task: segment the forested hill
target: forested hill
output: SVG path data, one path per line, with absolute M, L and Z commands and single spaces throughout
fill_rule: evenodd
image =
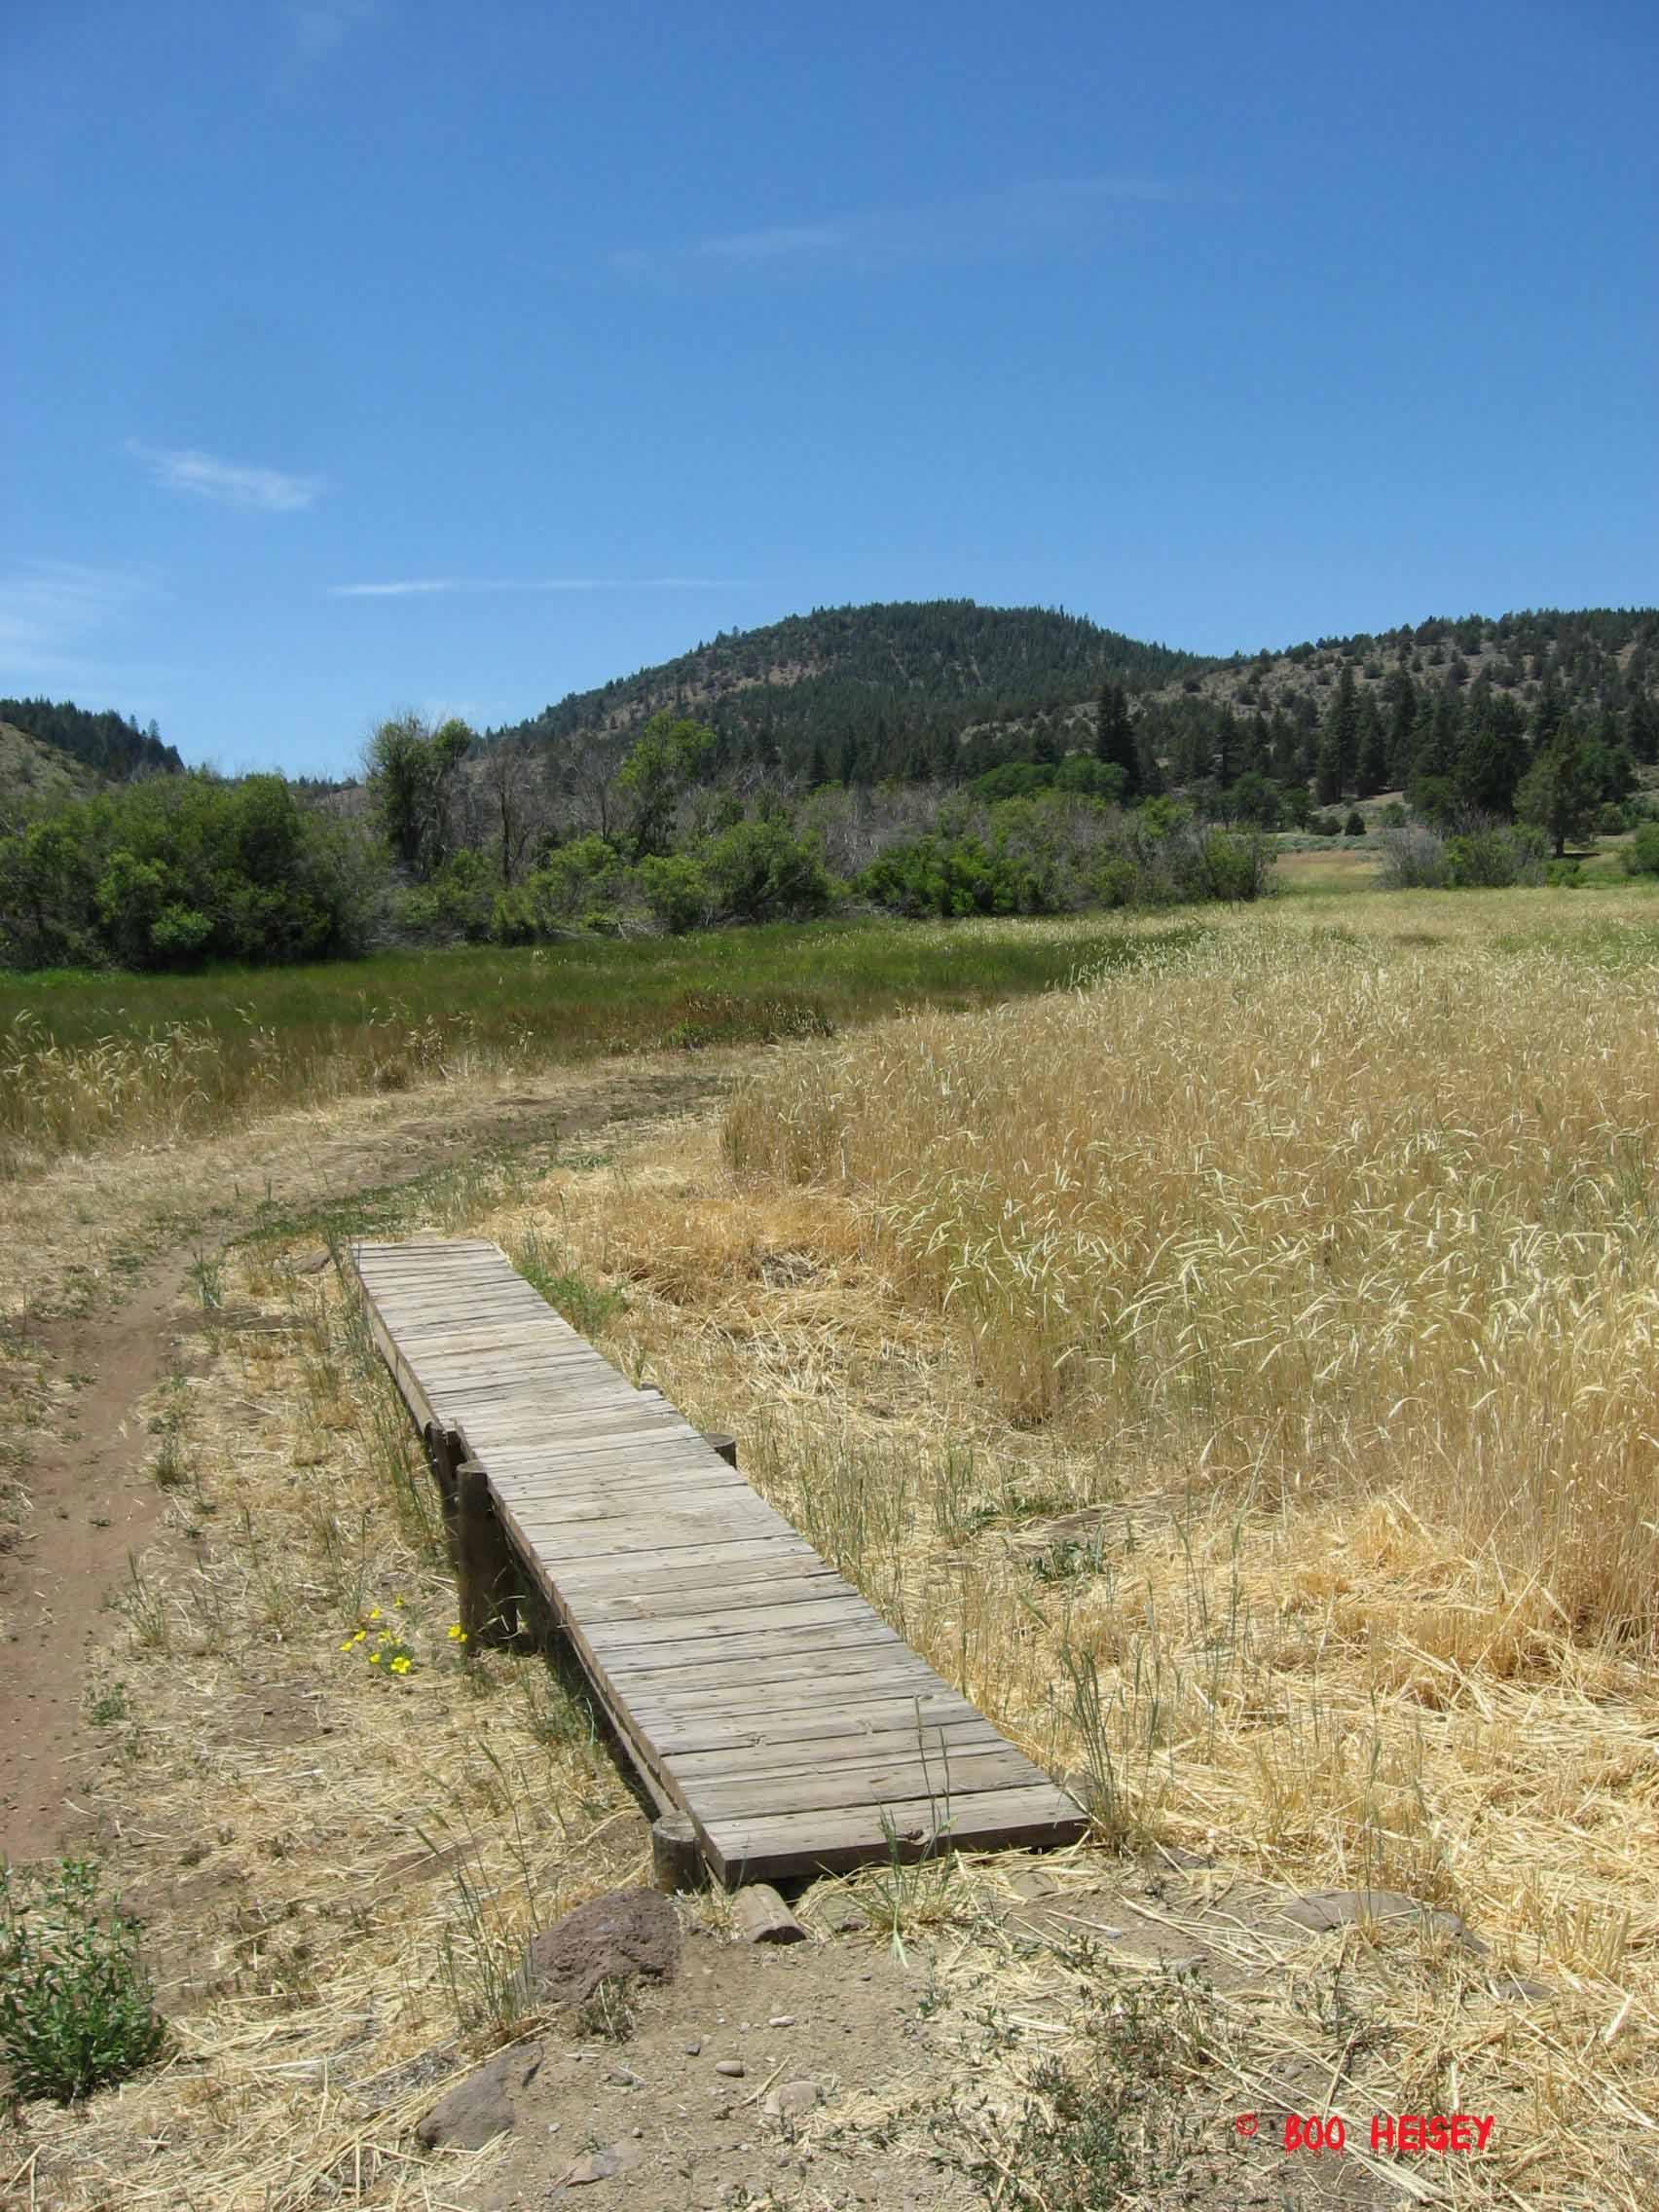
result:
M 1137 691 L 1209 665 L 1197 656 L 1131 640 L 1082 617 L 1049 609 L 987 608 L 966 599 L 819 609 L 752 631 L 725 633 L 672 661 L 565 698 L 498 736 L 557 741 L 631 734 L 660 708 L 694 716 L 718 731 L 725 766 L 750 757 L 779 762 L 815 782 L 954 774 L 963 736 L 977 725 L 1026 724 L 1093 700 L 1109 677 Z
M 1642 766 L 1659 762 L 1659 609 L 1632 608 L 1524 610 L 1493 617 L 1470 614 L 1208 661 L 1147 693 L 1137 705 L 1140 739 L 1178 788 L 1263 767 L 1285 783 L 1319 777 L 1321 804 L 1346 793 L 1409 786 L 1419 807 L 1433 796 L 1498 816 L 1508 813 L 1515 786 L 1534 753 L 1564 732 L 1583 739 L 1615 763 L 1622 756 Z M 1088 742 L 1081 719 L 1067 744 Z M 1320 747 L 1334 752 L 1321 769 Z
M 66 701 L 56 702 L 44 698 L 0 699 L 0 720 L 54 748 L 102 777 L 114 781 L 127 781 L 139 772 L 181 773 L 184 764 L 176 749 L 163 742 L 154 722 L 142 730 L 135 720 L 111 710 L 92 712 Z

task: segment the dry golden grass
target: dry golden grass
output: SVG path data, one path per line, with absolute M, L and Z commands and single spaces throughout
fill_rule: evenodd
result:
M 1650 1188 L 1659 1122 L 1645 901 L 1356 899 L 1334 934 L 1319 903 L 1211 921 L 1210 940 L 1079 993 L 982 1015 L 897 1021 L 841 1046 L 770 1055 L 721 1125 L 689 1118 L 616 1148 L 616 1164 L 472 1194 L 432 1226 L 479 1230 L 628 1302 L 605 1325 L 604 1348 L 704 1423 L 739 1432 L 745 1470 L 935 1663 L 1041 1760 L 1091 1792 L 1104 1844 L 1205 1855 L 1215 1865 L 1151 1914 L 1221 1961 L 1206 2079 L 1230 2106 L 1305 2094 L 1308 2110 L 1495 2112 L 1492 2154 L 1399 2182 L 1406 2195 L 1465 2206 L 1638 2207 L 1653 2201 L 1659 2081 L 1659 1789 Z M 534 1919 L 637 1871 L 643 1827 L 534 1663 L 490 1656 L 474 1688 L 448 1652 L 448 1581 L 426 1545 L 398 1414 L 331 1292 L 242 1257 L 225 1288 L 285 1327 L 224 1336 L 213 1370 L 189 1386 L 185 1479 L 169 1493 L 188 1546 L 169 1583 L 129 1601 L 118 1661 L 134 1714 L 106 1788 L 121 1876 L 157 1885 L 159 1937 L 192 1941 L 177 2063 L 36 2136 L 43 2206 L 473 2203 L 477 2171 L 412 2163 L 404 2129 L 431 2094 L 392 2071 L 487 2029 L 491 1976 Z M 941 1937 L 939 1988 L 962 2026 L 962 2142 L 1007 2143 L 1038 2054 L 1071 2048 L 1091 1967 L 1013 1942 L 1001 1924 L 1018 1861 L 910 1876 L 894 1917 Z M 1256 1888 L 1387 1886 L 1462 1914 L 1491 1956 L 1421 1930 L 1344 1930 L 1289 1945 L 1241 1913 Z M 423 1664 L 405 1684 L 380 1683 L 338 1646 L 364 1607 L 403 1595 Z M 1062 1907 L 1123 1879 L 1110 1847 L 1053 1864 Z M 200 1838 L 223 1899 L 178 1898 L 180 1837 Z M 436 1873 L 410 1859 L 440 1815 L 459 1857 Z M 1566 916 L 1595 947 L 1521 943 Z M 973 2025 L 990 2004 L 1025 2040 Z
M 535 2024 L 516 2017 L 507 1985 L 526 1936 L 579 1899 L 640 1875 L 644 1825 L 581 1706 L 541 1667 L 484 1652 L 468 1663 L 454 1641 L 455 1597 L 430 1485 L 402 1407 L 332 1280 L 293 1276 L 269 1253 L 229 1271 L 238 1318 L 215 1335 L 207 1373 L 172 1380 L 160 1394 L 171 1543 L 132 1569 L 113 1639 L 86 1686 L 106 1749 L 70 1793 L 99 1813 L 101 1856 L 141 1918 L 172 2046 L 166 2063 L 72 2116 L 36 2104 L 18 2132 L 0 2131 L 0 2199 L 90 2212 L 112 2206 L 273 2211 L 313 2204 L 454 2206 L 477 2157 L 420 2157 L 408 2131 L 465 2056 Z M 412 1655 L 410 1671 L 392 1677 L 385 1661 L 397 1648 Z M 383 1630 L 396 1641 L 370 1666 Z
M 1345 936 L 1289 909 L 1076 994 L 978 1016 L 905 1019 L 843 1045 L 770 1061 L 728 1111 L 720 1158 L 701 1131 L 607 1189 L 562 1192 L 556 1223 L 572 1266 L 631 1286 L 628 1354 L 703 1419 L 738 1429 L 752 1476 L 935 1662 L 1054 1770 L 1086 1778 L 1106 1834 L 1206 1852 L 1234 1872 L 1309 1887 L 1388 1886 L 1459 1910 L 1493 1946 L 1494 1980 L 1458 1955 L 1389 1999 L 1397 2040 L 1367 2073 L 1374 2109 L 1406 2109 L 1431 2079 L 1500 2114 L 1501 2157 L 1457 2184 L 1479 2198 L 1637 2205 L 1653 2188 L 1645 2115 L 1659 2102 L 1658 1687 L 1659 1468 L 1652 1357 L 1659 1089 L 1654 971 L 1630 915 L 1584 915 L 1609 947 L 1495 946 L 1494 921 L 1526 937 L 1536 903 L 1368 900 Z M 1504 1972 L 1542 1977 L 1558 1998 L 1535 2019 L 1503 1991 Z M 551 1219 L 544 1203 L 496 1220 L 506 1240 Z

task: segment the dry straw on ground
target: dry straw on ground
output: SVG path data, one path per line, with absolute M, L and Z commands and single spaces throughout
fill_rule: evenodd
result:
M 1167 1869 L 1170 1947 L 1207 1958 L 1215 1986 L 1172 2037 L 1171 2090 L 1230 2106 L 1494 2112 L 1490 2156 L 1381 2179 L 1376 2199 L 1603 2208 L 1652 2202 L 1659 2104 L 1655 1422 L 1650 1381 L 1659 1094 L 1654 970 L 1635 904 L 1603 899 L 1569 942 L 1530 942 L 1562 902 L 1395 899 L 1222 924 L 1200 944 L 1062 997 L 985 1015 L 917 1019 L 767 1059 L 726 1116 L 655 1129 L 603 1163 L 471 1192 L 430 1226 L 482 1230 L 574 1293 L 623 1291 L 600 1326 L 608 1353 L 743 1443 L 745 1469 L 930 1657 L 1035 1754 L 1091 1793 L 1101 1841 L 1055 1866 L 1056 1910 L 1098 1923 L 1129 1845 Z M 339 1295 L 241 1259 L 225 1291 L 284 1326 L 224 1333 L 212 1370 L 187 1385 L 177 1565 L 129 1595 L 120 1670 L 129 1705 L 106 1787 L 122 1878 L 150 1884 L 181 2030 L 175 2064 L 66 2122 L 32 2114 L 41 2204 L 474 2203 L 472 2169 L 415 2163 L 404 2130 L 444 2052 L 489 2037 L 501 1962 L 534 1920 L 637 1868 L 641 1827 L 613 1775 L 535 1664 L 492 1657 L 472 1683 L 446 1641 L 449 1602 L 394 1406 L 351 1338 Z M 994 2178 L 1050 2060 L 1082 2050 L 1097 1956 L 1010 1933 L 1018 1861 L 859 1884 L 881 1931 L 938 1944 L 938 1988 L 963 2054 L 931 2118 Z M 1363 1884 L 1459 1913 L 1488 1953 L 1435 1923 L 1283 1939 L 1243 1898 Z M 411 1618 L 417 1672 L 386 1683 L 342 1645 L 373 1604 Z
M 1216 1854 L 1230 1867 L 1308 1887 L 1383 1885 L 1460 1910 L 1511 1969 L 1561 1993 L 1545 2029 L 1455 1981 L 1412 1994 L 1396 2096 L 1428 2074 L 1500 2108 L 1503 2156 L 1464 2187 L 1501 2191 L 1524 2172 L 1529 2200 L 1638 2204 L 1651 2189 L 1659 2034 L 1656 2012 L 1659 1499 L 1652 1342 L 1659 1237 L 1659 975 L 1644 940 L 1601 909 L 1591 942 L 1494 944 L 1494 920 L 1525 930 L 1536 903 L 1375 901 L 1362 938 L 1301 917 L 1260 919 L 1069 996 L 966 1018 L 918 1017 L 764 1069 L 729 1110 L 720 1162 L 700 1139 L 603 1194 L 563 1193 L 558 1228 L 574 1265 L 634 1285 L 627 1333 L 670 1391 L 744 1434 L 755 1478 L 935 1661 L 1054 1769 L 1086 1775 L 1106 1834 Z

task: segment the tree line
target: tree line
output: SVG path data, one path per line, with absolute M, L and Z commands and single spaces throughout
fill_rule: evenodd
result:
M 172 771 L 176 754 L 121 718 L 29 701 L 37 721 L 138 765 L 137 779 L 33 815 L 0 838 L 0 958 L 14 965 L 161 965 L 328 957 L 390 940 L 548 940 L 585 930 L 669 929 L 811 915 L 853 904 L 916 914 L 1008 913 L 1258 894 L 1267 873 L 1262 833 L 1285 827 L 1363 827 L 1351 803 L 1392 792 L 1435 845 L 1416 848 L 1440 880 L 1493 880 L 1531 849 L 1492 834 L 1513 824 L 1558 853 L 1584 831 L 1635 827 L 1641 770 L 1659 761 L 1653 684 L 1659 622 L 1640 610 L 1449 622 L 1218 663 L 1138 646 L 1071 616 L 944 602 L 922 608 L 832 610 L 701 646 L 683 668 L 731 676 L 749 713 L 780 716 L 815 682 L 789 743 L 741 739 L 716 717 L 669 700 L 637 717 L 664 687 L 638 678 L 503 733 L 397 714 L 375 731 L 360 785 L 341 789 Z M 884 661 L 915 685 L 916 719 L 887 750 L 907 771 L 876 777 L 855 724 L 823 722 L 849 684 L 873 696 Z M 999 722 L 986 684 L 1009 683 L 1022 667 L 1047 702 Z

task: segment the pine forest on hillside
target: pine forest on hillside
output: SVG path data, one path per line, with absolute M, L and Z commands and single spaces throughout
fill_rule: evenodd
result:
M 155 726 L 46 700 L 0 701 L 14 771 L 0 816 L 0 957 L 13 966 L 167 967 L 330 957 L 394 941 L 533 941 L 813 916 L 849 907 L 942 917 L 1250 899 L 1269 886 L 1272 831 L 1382 832 L 1386 866 L 1399 885 L 1536 882 L 1581 837 L 1637 832 L 1624 865 L 1659 872 L 1659 824 L 1642 781 L 1659 763 L 1659 615 L 1648 609 L 1475 615 L 1217 660 L 1138 642 L 1061 611 L 945 602 L 822 610 L 701 645 L 676 660 L 558 702 L 529 721 L 484 734 L 402 713 L 381 723 L 356 787 L 188 773 Z

